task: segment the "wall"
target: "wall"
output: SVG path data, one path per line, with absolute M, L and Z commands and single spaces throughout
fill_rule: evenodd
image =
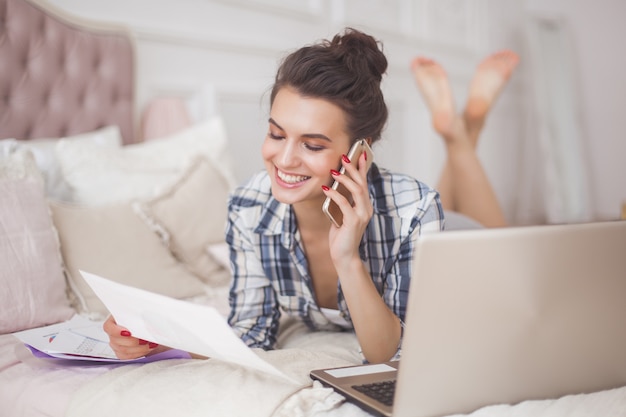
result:
M 418 54 L 434 57 L 447 68 L 459 107 L 465 99 L 465 92 L 475 67 L 483 56 L 494 50 L 506 47 L 522 52 L 524 48 L 524 26 L 525 4 L 514 0 L 394 0 L 172 0 L 50 0 L 57 6 L 83 17 L 120 23 L 129 27 L 136 37 L 138 66 L 137 107 L 142 108 L 151 98 L 161 95 L 193 96 L 203 89 L 214 91 L 218 110 L 225 120 L 237 164 L 236 180 L 240 182 L 263 165 L 258 152 L 266 130 L 267 93 L 280 58 L 288 51 L 318 39 L 330 36 L 346 26 L 353 26 L 367 31 L 382 40 L 390 65 L 384 88 L 390 111 L 390 121 L 383 141 L 375 149 L 377 163 L 414 176 L 435 186 L 445 156 L 442 144 L 431 128 L 428 113 L 417 91 L 409 69 L 409 61 Z M 515 224 L 545 222 L 540 178 L 531 176 L 533 154 L 538 151 L 529 139 L 534 134 L 527 117 L 529 104 L 527 68 L 523 60 L 492 112 L 480 143 L 479 153 L 509 220 Z M 605 187 L 597 191 L 598 205 L 596 212 L 608 218 L 618 198 L 626 199 L 623 175 L 620 185 Z M 594 185 L 607 183 L 607 170 L 617 168 L 613 144 L 604 143 L 607 152 L 594 150 L 592 157 L 596 163 L 609 155 L 612 159 L 608 165 L 594 171 Z M 604 126 L 595 115 L 590 115 L 589 124 L 603 133 L 604 137 L 616 138 L 614 126 Z M 557 10 L 568 9 L 569 1 L 554 5 Z M 603 0 L 599 3 L 616 3 L 620 0 Z M 597 93 L 594 100 L 603 100 Z

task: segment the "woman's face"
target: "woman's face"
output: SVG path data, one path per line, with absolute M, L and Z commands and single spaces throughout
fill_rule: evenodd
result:
M 301 96 L 291 88 L 285 87 L 280 90 L 275 97 L 270 114 L 268 133 L 262 147 L 262 154 L 266 168 L 271 178 L 273 196 L 282 203 L 292 204 L 308 201 L 322 201 L 325 197 L 321 189 L 322 185 L 331 185 L 332 181 L 330 170 L 340 167 L 341 155 L 348 152 L 350 145 L 350 139 L 345 129 L 345 114 L 338 106 L 326 100 Z

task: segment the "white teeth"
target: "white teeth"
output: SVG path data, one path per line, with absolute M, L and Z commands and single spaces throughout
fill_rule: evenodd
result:
M 283 172 L 279 170 L 277 170 L 277 174 L 280 179 L 285 182 L 291 184 L 297 183 L 303 181 L 304 181 L 310 178 L 309 176 L 289 175 L 288 175 Z

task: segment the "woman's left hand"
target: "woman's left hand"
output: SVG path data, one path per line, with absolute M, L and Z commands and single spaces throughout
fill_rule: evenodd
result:
M 343 216 L 343 223 L 340 227 L 330 226 L 329 243 L 331 256 L 336 266 L 343 261 L 347 262 L 351 259 L 358 258 L 358 248 L 366 228 L 373 214 L 373 207 L 369 195 L 367 179 L 367 164 L 365 152 L 359 158 L 358 169 L 343 158 L 342 163 L 345 169 L 345 174 L 333 175 L 334 180 L 340 183 L 351 193 L 352 203 L 337 191 L 332 189 L 324 192 L 341 208 Z

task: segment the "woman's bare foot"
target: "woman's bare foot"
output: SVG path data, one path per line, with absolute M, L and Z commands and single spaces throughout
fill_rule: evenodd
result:
M 503 50 L 494 53 L 483 60 L 478 66 L 470 85 L 467 103 L 463 114 L 468 133 L 474 146 L 476 146 L 479 134 L 484 124 L 487 115 L 491 107 L 519 62 L 519 56 L 514 52 L 510 50 Z
M 411 68 L 419 89 L 422 94 L 431 113 L 433 125 L 437 132 L 447 139 L 451 133 L 456 115 L 455 110 L 454 101 L 446 73 L 442 66 L 436 62 L 428 58 L 422 57 L 415 57 L 411 63 Z

